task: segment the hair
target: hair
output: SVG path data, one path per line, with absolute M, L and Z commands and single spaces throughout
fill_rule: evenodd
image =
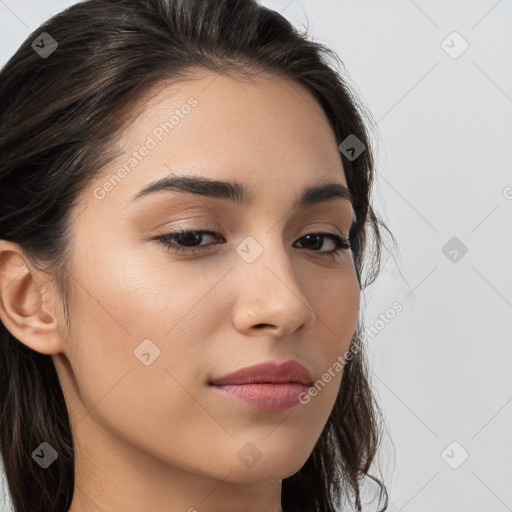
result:
M 384 223 L 376 214 L 370 202 L 374 171 L 374 160 L 367 123 L 372 120 L 334 64 L 341 62 L 332 50 L 307 38 L 279 13 L 259 5 L 256 0 L 88 0 L 73 5 L 41 25 L 23 43 L 0 71 L 0 238 L 17 243 L 35 266 L 55 280 L 69 330 L 70 215 L 85 188 L 115 156 L 115 143 L 134 117 L 134 113 L 151 88 L 186 79 L 195 69 L 248 77 L 251 70 L 280 76 L 300 84 L 312 94 L 325 113 L 339 144 L 353 134 L 366 148 L 355 160 L 339 151 L 357 217 L 349 238 L 360 291 L 373 282 L 380 273 Z M 67 407 L 52 356 L 34 351 L 14 337 L 0 321 L 0 448 L 11 501 L 16 512 L 53 511 L 68 511 L 74 494 L 74 444 Z M 389 501 L 385 483 L 369 473 L 381 443 L 383 418 L 369 383 L 360 313 L 334 407 L 318 441 L 303 467 L 282 482 L 282 507 L 284 512 L 335 512 L 343 499 L 353 500 L 357 510 L 361 510 L 361 485 L 366 476 L 378 484 L 385 511 Z M 58 453 L 58 459 L 44 471 L 31 460 L 31 454 L 44 440 Z M 45 31 L 59 44 L 51 55 L 43 59 L 31 45 Z

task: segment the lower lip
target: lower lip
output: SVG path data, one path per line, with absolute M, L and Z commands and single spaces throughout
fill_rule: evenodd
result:
M 217 385 L 211 386 L 228 397 L 241 400 L 260 410 L 267 411 L 279 411 L 287 409 L 300 403 L 299 396 L 303 393 L 308 391 L 309 386 L 298 383 L 283 383 L 277 384 L 263 383 L 257 384 Z

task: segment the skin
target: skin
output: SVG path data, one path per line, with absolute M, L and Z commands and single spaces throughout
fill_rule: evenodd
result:
M 71 512 L 162 512 L 175 511 L 224 512 L 280 512 L 282 480 L 298 471 L 312 452 L 333 407 L 343 372 L 339 373 L 307 404 L 277 412 L 265 412 L 219 394 L 206 384 L 211 379 L 263 361 L 297 359 L 316 380 L 348 349 L 359 313 L 359 291 L 351 251 L 342 250 L 333 258 L 325 253 L 335 247 L 328 237 L 316 252 L 297 241 L 306 234 L 328 231 L 348 236 L 354 210 L 347 200 L 337 199 L 299 210 L 291 208 L 303 188 L 327 182 L 347 184 L 334 132 L 314 98 L 298 84 L 281 79 L 259 77 L 253 81 L 203 72 L 192 80 L 163 88 L 148 100 L 144 112 L 128 128 L 119 142 L 126 153 L 110 164 L 84 192 L 72 213 L 71 330 L 65 333 L 61 303 L 52 279 L 37 270 L 16 243 L 0 241 L 1 319 L 14 336 L 34 350 L 52 355 L 69 408 L 76 447 L 76 487 Z M 159 192 L 131 202 L 131 198 L 146 184 L 171 173 L 240 181 L 255 197 L 248 207 L 230 201 L 174 191 Z M 193 96 L 199 104 L 100 201 L 93 193 L 141 146 L 156 127 Z M 217 237 L 205 236 L 199 244 L 213 248 L 192 256 L 172 252 L 150 237 L 184 226 L 217 231 Z M 264 251 L 250 265 L 234 250 L 248 235 L 257 241 Z M 133 353 L 147 337 L 160 349 L 160 355 L 147 367 Z M 236 453 L 249 442 L 263 455 L 252 467 L 243 464 Z M 219 238 L 227 243 L 212 246 Z

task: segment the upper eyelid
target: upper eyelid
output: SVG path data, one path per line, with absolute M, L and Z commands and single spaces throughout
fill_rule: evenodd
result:
M 213 221 L 202 215 L 197 215 L 197 216 L 186 218 L 176 221 L 176 227 L 162 228 L 158 230 L 163 234 L 172 231 L 178 230 L 181 228 L 185 231 L 189 230 L 194 231 L 208 230 L 217 231 L 229 231 L 229 228 L 225 226 L 225 223 L 218 220 L 217 216 Z M 310 222 L 306 225 L 308 229 L 312 224 L 328 224 L 339 230 L 342 235 L 345 230 L 336 226 L 331 222 L 323 221 L 316 221 L 314 222 Z M 352 216 L 351 223 L 348 229 L 349 234 L 356 227 L 357 222 Z M 179 224 L 180 221 L 184 224 Z
M 357 224 L 357 214 L 352 210 L 350 210 L 350 215 L 346 210 L 339 207 L 328 202 L 326 202 L 306 207 L 308 208 L 293 215 L 302 218 L 310 216 L 322 215 L 326 214 L 339 216 L 340 219 L 350 218 L 350 230 Z M 180 207 L 176 204 L 177 210 L 169 211 L 169 213 L 187 215 L 187 217 L 183 219 L 186 223 L 188 219 L 192 220 L 195 218 L 207 218 L 213 215 L 215 218 L 214 222 L 219 223 L 224 230 L 224 222 L 219 220 L 219 217 L 215 211 L 215 209 L 203 203 L 187 203 Z M 192 214 L 192 217 L 188 217 L 188 214 Z M 179 218 L 175 220 L 179 222 Z M 314 210 L 309 211 L 310 208 Z M 319 210 L 316 208 L 322 208 Z

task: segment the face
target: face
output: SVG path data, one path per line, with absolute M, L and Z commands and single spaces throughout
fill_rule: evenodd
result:
M 119 142 L 125 153 L 110 164 L 82 195 L 72 217 L 71 329 L 60 353 L 53 356 L 66 397 L 79 446 L 90 455 L 102 451 L 108 461 L 117 456 L 208 477 L 243 483 L 285 478 L 298 471 L 310 455 L 330 415 L 341 381 L 342 371 L 332 371 L 328 380 L 323 376 L 347 350 L 355 330 L 359 307 L 359 291 L 351 251 L 337 245 L 338 237 L 348 237 L 353 218 L 352 204 L 338 195 L 297 207 L 293 206 L 306 188 L 328 184 L 347 185 L 336 139 L 320 106 L 300 85 L 279 79 L 258 77 L 251 81 L 237 77 L 203 74 L 174 86 L 165 86 L 147 102 L 144 112 L 131 124 Z M 315 397 L 269 411 L 262 401 L 240 400 L 210 385 L 211 380 L 256 363 L 296 360 L 308 370 L 313 381 L 325 381 Z M 237 183 L 239 193 L 226 198 L 222 185 L 200 194 L 171 183 L 167 188 L 141 194 L 142 189 L 164 178 L 182 177 Z

